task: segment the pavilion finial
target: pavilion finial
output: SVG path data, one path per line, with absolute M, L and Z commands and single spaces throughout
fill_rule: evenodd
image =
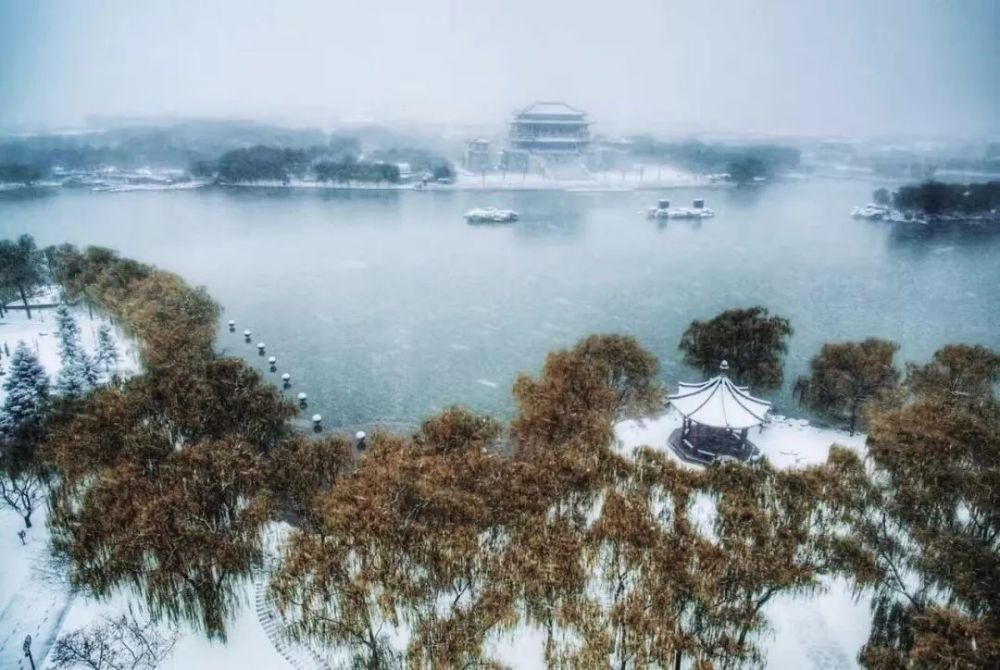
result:
M 728 373 L 729 369 L 729 365 L 727 360 L 723 360 L 720 365 L 719 368 L 720 372 L 724 375 Z

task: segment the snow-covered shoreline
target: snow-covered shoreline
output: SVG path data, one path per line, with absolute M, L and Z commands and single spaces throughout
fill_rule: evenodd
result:
M 460 170 L 453 181 L 446 183 L 413 181 L 399 184 L 350 182 L 343 183 L 298 179 L 288 181 L 268 180 L 222 184 L 203 180 L 194 180 L 170 183 L 106 183 L 96 184 L 88 190 L 95 193 L 110 193 L 152 191 L 180 191 L 217 188 L 262 188 L 273 189 L 376 192 L 417 191 L 543 191 L 566 192 L 606 192 L 689 188 L 712 189 L 729 188 L 731 184 L 667 166 L 650 165 L 621 171 L 591 172 L 576 179 L 558 179 L 536 173 L 525 174 L 492 172 L 481 174 Z M 41 181 L 33 184 L 0 184 L 0 190 L 24 190 L 36 188 L 74 188 L 57 181 Z

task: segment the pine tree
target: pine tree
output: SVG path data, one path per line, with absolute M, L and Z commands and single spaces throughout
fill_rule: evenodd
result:
M 97 336 L 97 350 L 95 358 L 95 362 L 99 365 L 103 365 L 106 371 L 110 371 L 112 366 L 117 367 L 119 359 L 119 353 L 109 324 L 104 324 L 98 329 Z
M 40 413 L 47 402 L 49 390 L 49 380 L 33 351 L 23 342 L 19 342 L 12 356 L 8 373 L 3 385 L 7 397 L 0 411 L 0 434 L 10 434 L 25 426 L 37 421 Z
M 83 349 L 80 339 L 80 331 L 75 319 L 66 306 L 62 305 L 56 309 L 60 350 L 61 367 L 56 380 L 55 389 L 59 394 L 71 397 L 80 396 L 94 387 L 98 380 L 98 372 L 94 363 Z
M 81 348 L 79 327 L 74 317 L 66 305 L 60 305 L 56 310 L 57 331 L 60 342 L 60 359 L 64 364 L 71 357 Z

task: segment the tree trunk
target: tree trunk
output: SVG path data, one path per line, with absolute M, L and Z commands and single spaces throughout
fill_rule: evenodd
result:
M 856 426 L 857 410 L 857 403 L 853 402 L 851 408 L 851 415 L 850 430 L 849 432 L 850 436 L 854 436 Z
M 18 287 L 22 301 L 26 311 L 27 317 L 31 320 L 32 316 L 27 296 L 23 286 L 19 285 Z
M 26 528 L 32 528 L 32 525 L 30 515 L 31 517 L 30 511 L 29 513 L 23 516 Z
M 679 649 L 675 653 L 675 659 L 674 666 L 675 670 L 681 670 L 682 664 L 682 653 Z

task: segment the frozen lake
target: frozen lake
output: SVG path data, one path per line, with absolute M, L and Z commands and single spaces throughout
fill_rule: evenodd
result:
M 536 373 L 546 353 L 592 332 L 629 332 L 662 360 L 665 381 L 697 377 L 681 363 L 676 344 L 688 323 L 729 307 L 761 304 L 793 321 L 784 389 L 771 395 L 784 413 L 797 413 L 790 405 L 791 384 L 823 342 L 881 335 L 902 342 L 902 359 L 924 360 L 945 342 L 1000 344 L 1000 235 L 941 234 L 917 237 L 847 216 L 853 205 L 869 201 L 873 183 L 817 181 L 773 184 L 756 191 L 528 192 L 361 192 L 249 189 L 108 193 L 61 190 L 0 193 L 0 238 L 31 232 L 41 245 L 63 242 L 109 246 L 203 284 L 224 307 L 223 321 L 237 320 L 237 335 L 221 330 L 218 342 L 225 352 L 243 355 L 277 381 L 239 333 L 248 327 L 279 361 L 278 371 L 293 374 L 293 392 L 307 391 L 311 410 L 324 415 L 326 426 L 365 425 L 376 420 L 411 424 L 451 402 L 504 416 L 511 411 L 510 387 L 518 371 Z M 699 224 L 680 220 L 659 225 L 639 214 L 661 196 L 683 205 L 701 195 L 718 216 Z M 460 214 L 474 206 L 512 207 L 522 215 L 517 224 L 495 227 L 466 225 Z

